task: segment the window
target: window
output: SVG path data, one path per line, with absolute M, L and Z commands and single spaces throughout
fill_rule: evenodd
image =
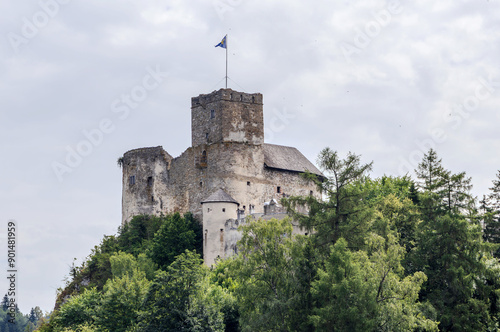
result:
M 243 101 L 243 95 L 240 95 L 240 101 Z
M 153 177 L 151 176 L 147 178 L 147 186 L 152 186 L 153 184 Z
M 200 161 L 202 164 L 206 164 L 207 162 L 207 152 L 204 150 L 202 153 L 201 159 Z
M 277 193 L 281 193 L 281 187 L 279 186 L 277 186 Z
M 222 212 L 225 212 L 225 208 L 222 208 Z
M 201 188 L 203 186 L 203 182 L 200 182 L 199 185 Z
M 247 186 L 250 186 L 251 182 L 250 184 L 250 181 L 247 181 Z
M 151 202 L 155 203 L 154 202 L 154 196 L 151 196 Z
M 310 194 L 310 196 L 313 196 L 313 191 L 311 189 Z
M 135 176 L 130 176 L 129 180 L 129 184 L 132 185 L 136 184 L 135 183 Z
M 208 139 L 209 135 L 209 133 L 206 133 L 205 136 L 206 139 Z
M 210 114 L 210 118 L 212 119 L 215 118 L 215 110 L 212 109 Z

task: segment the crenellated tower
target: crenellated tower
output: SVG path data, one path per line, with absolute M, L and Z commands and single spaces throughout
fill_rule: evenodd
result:
M 262 94 L 258 93 L 251 94 L 239 92 L 229 89 L 221 89 L 210 94 L 204 94 L 192 98 L 191 105 L 192 129 L 192 147 L 216 143 L 227 143 L 231 142 L 251 144 L 252 145 L 262 145 L 264 141 L 263 104 Z
M 136 214 L 166 214 L 174 212 L 191 212 L 201 221 L 203 212 L 201 203 L 209 196 L 221 189 L 238 204 L 242 214 L 263 213 L 264 203 L 274 199 L 278 201 L 283 197 L 291 195 L 318 195 L 315 184 L 301 177 L 300 173 L 307 171 L 320 175 L 320 171 L 295 148 L 264 143 L 263 95 L 259 93 L 245 93 L 227 89 L 221 89 L 208 94 L 202 94 L 191 99 L 192 145 L 178 157 L 173 158 L 161 147 L 134 149 L 125 153 L 122 159 L 123 174 L 122 223 L 129 221 Z M 234 212 L 234 208 L 222 207 L 228 211 Z M 217 226 L 218 233 L 221 227 Z

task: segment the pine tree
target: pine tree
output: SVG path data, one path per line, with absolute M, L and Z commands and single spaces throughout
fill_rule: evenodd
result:
M 414 204 L 418 206 L 420 203 L 419 193 L 417 188 L 416 187 L 414 182 L 412 181 L 410 186 L 409 191 L 408 197 L 413 203 Z
M 485 240 L 491 243 L 500 244 L 500 171 L 498 171 L 496 180 L 493 180 L 493 187 L 489 188 L 491 193 L 487 197 L 483 198 L 482 205 L 484 205 L 484 210 L 485 212 L 483 216 L 484 224 L 485 227 L 483 236 Z M 495 257 L 500 258 L 500 248 L 497 248 L 494 253 Z
M 459 214 L 465 212 L 471 215 L 470 219 L 474 219 L 474 199 L 470 192 L 472 187 L 471 182 L 471 178 L 466 176 L 465 172 L 454 174 L 447 170 L 441 165 L 441 161 L 434 150 L 430 149 L 428 153 L 424 155 L 424 158 L 415 171 L 419 180 L 418 185 L 423 192 L 421 196 L 421 205 L 424 215 L 430 220 L 448 213 Z
M 8 294 L 5 294 L 1 303 L 2 309 L 4 311 L 8 311 L 9 305 L 9 299 L 7 295 Z
M 318 164 L 327 177 L 319 179 L 316 175 L 308 174 L 308 178 L 314 181 L 322 193 L 328 197 L 326 201 L 316 199 L 311 195 L 304 197 L 293 197 L 283 201 L 295 220 L 299 221 L 301 225 L 310 231 L 314 231 L 314 236 L 319 246 L 333 244 L 341 237 L 345 238 L 351 246 L 356 247 L 363 246 L 369 219 L 364 214 L 369 213 L 368 207 L 364 204 L 366 193 L 359 184 L 366 180 L 367 174 L 371 171 L 373 163 L 361 164 L 359 156 L 349 152 L 346 158 L 342 159 L 336 151 L 326 148 L 319 153 Z M 304 206 L 308 206 L 309 215 L 305 215 L 300 209 Z

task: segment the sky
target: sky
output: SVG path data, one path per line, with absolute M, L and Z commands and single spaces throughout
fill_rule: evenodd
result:
M 361 156 L 362 163 L 374 162 L 372 176 L 413 174 L 424 153 L 435 148 L 445 168 L 455 173 L 465 171 L 472 179 L 474 195 L 486 195 L 500 167 L 500 19 L 499 0 L 342 1 L 254 0 L 139 0 L 63 0 L 17 1 L 9 0 L 0 2 L 0 196 L 0 268 L 7 276 L 7 229 L 9 220 L 16 224 L 16 292 L 18 305 L 24 314 L 37 305 L 45 311 L 52 311 L 58 287 L 63 287 L 74 260 L 79 266 L 105 235 L 115 235 L 121 220 L 121 172 L 116 160 L 130 149 L 161 145 L 171 156 L 178 156 L 191 144 L 190 98 L 224 88 L 225 49 L 213 47 L 228 35 L 228 87 L 242 92 L 263 94 L 266 142 L 296 147 L 314 163 L 321 149 L 329 147 L 344 156 L 350 151 Z M 0 278 L 0 293 L 10 288 L 7 278 Z

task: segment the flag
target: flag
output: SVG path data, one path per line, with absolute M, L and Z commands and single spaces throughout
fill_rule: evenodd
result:
M 221 47 L 226 49 L 227 48 L 227 44 L 226 39 L 227 36 L 225 36 L 221 41 L 219 44 L 215 45 L 215 47 Z

